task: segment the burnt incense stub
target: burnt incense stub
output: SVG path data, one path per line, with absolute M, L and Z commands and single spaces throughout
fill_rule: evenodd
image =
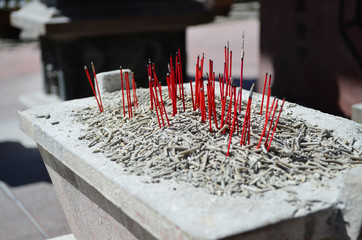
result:
M 268 152 L 264 137 L 259 149 L 257 146 L 265 124 L 265 110 L 260 114 L 261 94 L 253 94 L 250 109 L 250 144 L 240 146 L 241 125 L 233 130 L 228 158 L 226 154 L 230 138 L 228 125 L 222 129 L 218 129 L 207 121 L 202 124 L 200 110 L 193 110 L 189 84 L 185 84 L 185 112 L 181 99 L 177 100 L 178 113 L 172 117 L 172 101 L 167 96 L 167 87 L 162 88 L 164 106 L 168 114 L 170 126 L 157 120 L 155 109 L 151 111 L 149 89 L 137 89 L 138 107 L 132 106 L 133 116 L 124 115 L 120 91 L 102 94 L 104 110 L 101 114 L 93 97 L 61 103 L 55 106 L 42 106 L 35 109 L 20 112 L 21 128 L 38 143 L 47 166 L 56 185 L 77 192 L 72 195 L 61 189 L 57 190 L 75 236 L 80 239 L 87 239 L 86 235 L 116 238 L 117 231 L 106 231 L 107 226 L 129 232 L 130 238 L 183 239 L 216 239 L 231 237 L 243 239 L 298 238 L 306 237 L 316 239 L 349 237 L 356 240 L 360 234 L 362 215 L 361 179 L 362 173 L 362 126 L 349 120 L 326 114 L 291 103 L 286 101 Z M 244 121 L 249 92 L 244 90 L 241 110 L 236 117 L 240 124 Z M 219 116 L 221 109 L 221 98 L 215 95 L 215 105 Z M 82 210 L 88 219 L 94 214 L 98 220 L 82 219 Z M 228 109 L 229 101 L 227 97 L 224 108 Z M 274 115 L 279 113 L 281 100 Z M 79 200 L 79 205 L 72 204 Z

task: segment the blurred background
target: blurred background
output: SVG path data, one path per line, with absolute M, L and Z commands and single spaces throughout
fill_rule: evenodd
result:
M 147 1 L 143 0 L 121 1 L 110 0 L 106 1 L 88 0 L 77 1 L 57 0 L 8 1 L 0 0 L 0 94 L 1 98 L 0 127 L 0 239 L 46 239 L 71 233 L 35 143 L 18 129 L 17 111 L 40 105 L 88 96 L 92 93 L 82 67 L 93 61 L 97 72 L 108 71 L 124 67 L 135 71 L 137 86 L 147 86 L 146 65 L 149 58 L 155 63 L 158 76 L 164 84 L 170 54 L 175 55 L 177 48 L 181 48 L 185 80 L 193 79 L 197 55 L 205 54 L 205 62 L 212 58 L 216 75 L 223 72 L 224 48 L 228 41 L 233 52 L 232 75 L 236 82 L 240 81 L 240 59 L 243 33 L 245 33 L 245 53 L 243 87 L 247 89 L 256 82 L 258 92 L 262 91 L 265 73 L 272 73 L 272 94 L 280 98 L 342 117 L 351 118 L 353 105 L 362 102 L 362 0 L 294 0 L 290 1 L 272 0 L 249 1 L 245 0 L 167 0 Z

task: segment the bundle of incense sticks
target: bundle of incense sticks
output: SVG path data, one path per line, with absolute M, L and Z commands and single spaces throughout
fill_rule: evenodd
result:
M 201 124 L 208 122 L 210 134 L 215 130 L 222 134 L 229 132 L 229 139 L 226 156 L 229 156 L 233 135 L 240 136 L 240 145 L 250 145 L 251 127 L 251 113 L 254 88 L 254 84 L 252 85 L 245 110 L 241 133 L 239 131 L 239 120 L 238 116 L 242 113 L 242 90 L 244 55 L 244 33 L 243 38 L 241 61 L 240 83 L 239 90 L 233 82 L 232 73 L 232 52 L 230 49 L 228 41 L 224 49 L 225 58 L 223 74 L 219 74 L 218 78 L 221 103 L 220 101 L 221 106 L 216 106 L 215 96 L 216 86 L 215 72 L 213 72 L 214 63 L 210 58 L 208 72 L 204 74 L 204 69 L 205 55 L 197 56 L 195 77 L 194 81 L 190 80 L 190 91 L 193 111 L 199 111 Z M 171 54 L 168 66 L 168 72 L 166 77 L 168 96 L 172 104 L 172 116 L 175 116 L 180 110 L 177 103 L 182 100 L 182 112 L 186 111 L 184 86 L 183 79 L 181 52 L 178 47 L 174 58 Z M 157 121 L 160 128 L 170 124 L 162 94 L 162 87 L 156 73 L 155 65 L 149 60 L 147 66 L 150 102 L 150 111 L 155 110 L 157 117 Z M 269 75 L 265 111 L 265 119 L 263 123 L 263 130 L 256 148 L 261 146 L 268 152 L 285 102 L 284 98 L 278 113 L 275 123 L 274 120 L 278 106 L 278 101 L 275 97 L 270 108 L 269 107 L 271 92 L 271 75 Z M 132 94 L 130 87 L 130 77 L 127 71 L 123 77 L 122 67 L 120 68 L 123 114 L 124 118 L 127 111 L 129 119 L 133 116 L 131 96 L 133 93 L 133 107 L 138 108 L 137 94 L 134 75 L 132 72 Z M 94 78 L 98 93 L 97 95 L 87 69 L 85 65 L 85 71 L 98 105 L 100 112 L 104 111 L 94 67 L 92 62 Z M 260 115 L 262 114 L 264 107 L 265 92 L 267 84 L 268 74 L 265 77 L 260 111 Z M 127 94 L 124 98 L 124 90 Z M 222 109 L 218 113 L 217 109 Z M 123 82 L 125 79 L 125 87 Z M 181 109 L 181 102 L 179 106 Z
M 229 155 L 231 144 L 233 134 L 239 134 L 239 124 L 238 115 L 241 114 L 242 94 L 241 90 L 243 73 L 244 50 L 242 47 L 240 82 L 239 92 L 231 77 L 232 71 L 232 52 L 229 47 L 229 42 L 224 48 L 225 57 L 224 68 L 224 73 L 219 75 L 219 88 L 221 100 L 221 112 L 216 112 L 215 91 L 215 72 L 213 72 L 213 61 L 209 58 L 209 72 L 204 75 L 203 68 L 204 70 L 205 55 L 197 56 L 195 77 L 194 81 L 190 80 L 190 88 L 192 105 L 193 111 L 199 111 L 201 123 L 208 122 L 210 134 L 216 129 L 224 135 L 228 129 L 230 135 L 227 153 Z M 172 116 L 175 116 L 179 110 L 177 106 L 177 101 L 182 100 L 183 111 L 185 111 L 185 104 L 180 50 L 179 48 L 174 59 L 171 54 L 168 67 L 169 71 L 166 78 L 167 84 L 168 96 L 172 103 Z M 169 124 L 162 97 L 161 86 L 158 94 L 155 86 L 160 85 L 153 65 L 150 60 L 148 66 L 151 111 L 155 106 L 159 127 L 166 126 L 162 117 L 164 113 Z M 277 122 L 273 125 L 274 118 L 278 103 L 274 101 L 269 111 L 269 103 L 271 95 L 271 74 L 269 80 L 264 128 L 259 141 L 257 148 L 259 148 L 262 140 L 266 135 L 265 141 L 263 146 L 269 149 L 271 141 L 273 137 Z M 254 83 L 251 88 L 245 111 L 241 134 L 240 145 L 250 144 L 251 122 L 251 108 L 254 89 Z M 263 93 L 261 108 L 261 113 L 263 109 L 264 93 Z M 266 74 L 264 88 L 265 92 L 267 78 Z M 157 95 L 160 95 L 160 100 Z
M 93 71 L 94 80 L 97 90 L 97 94 L 94 88 L 94 86 L 89 74 L 86 64 L 84 67 L 85 72 L 91 87 L 92 91 L 94 95 L 99 109 L 101 113 L 104 111 L 103 106 L 99 89 L 98 82 L 96 75 L 96 74 L 93 62 L 91 62 L 92 69 Z
M 165 126 L 164 115 L 165 115 L 166 120 L 169 127 L 170 125 L 165 106 L 163 101 L 161 84 L 158 79 L 155 68 L 154 64 L 153 64 L 150 59 L 147 67 L 148 69 L 148 77 L 149 85 L 150 97 L 151 109 L 152 111 L 154 106 L 155 107 L 158 123 L 160 128 L 164 126 Z
M 124 87 L 125 87 L 126 95 L 127 107 L 128 113 L 128 117 L 131 118 L 133 117 L 132 102 L 131 92 L 130 85 L 130 77 L 128 72 L 125 72 L 125 75 L 123 79 L 123 74 L 122 67 L 120 67 L 120 75 L 121 85 L 122 101 L 123 113 L 124 117 L 126 116 L 126 112 L 124 94 Z M 136 91 L 136 87 L 134 73 L 132 73 L 132 82 L 133 102 L 133 107 L 136 108 L 138 107 L 138 103 Z M 123 82 L 125 81 L 125 86 L 124 86 Z
M 244 119 L 243 127 L 241 137 L 240 145 L 246 145 L 246 139 L 248 140 L 248 144 L 250 144 L 250 130 L 251 122 L 250 124 L 251 108 L 252 99 L 254 88 L 254 84 L 253 84 L 250 90 L 247 106 Z

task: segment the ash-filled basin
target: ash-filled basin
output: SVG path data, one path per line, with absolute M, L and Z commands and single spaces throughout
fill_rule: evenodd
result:
M 37 142 L 73 232 L 77 239 L 96 239 L 128 237 L 130 239 L 219 239 L 229 237 L 244 239 L 307 238 L 316 239 L 349 237 L 354 240 L 360 235 L 362 212 L 362 170 L 360 166 L 362 154 L 362 126 L 347 119 L 334 116 L 286 102 L 282 116 L 299 119 L 314 127 L 328 130 L 340 143 L 336 142 L 344 155 L 343 163 L 341 171 L 335 172 L 331 178 L 313 173 L 303 181 L 293 184 L 264 191 L 253 191 L 257 188 L 249 189 L 250 194 L 223 194 L 219 196 L 206 189 L 175 178 L 154 178 L 144 170 L 140 173 L 127 171 L 127 166 L 108 156 L 100 146 L 112 142 L 113 136 L 109 141 L 106 134 L 100 138 L 103 142 L 91 144 L 94 139 L 84 140 L 85 130 L 91 126 L 81 122 L 88 120 L 79 116 L 85 111 L 91 111 L 90 117 L 97 115 L 105 122 L 106 114 L 112 114 L 125 122 L 132 121 L 124 118 L 118 92 L 106 93 L 102 96 L 105 112 L 99 113 L 94 97 L 45 106 L 19 112 L 21 129 Z M 140 111 L 148 111 L 147 90 L 138 88 Z M 159 129 L 156 118 L 151 125 L 155 134 L 168 128 Z M 254 93 L 253 102 L 257 105 L 260 101 L 261 95 Z M 248 91 L 243 91 L 244 99 L 248 95 Z M 120 144 L 117 149 L 121 150 L 125 145 Z M 171 126 L 173 117 L 169 114 Z M 189 91 L 187 83 L 184 90 Z M 222 148 L 227 149 L 227 143 Z M 317 167 L 310 167 L 311 171 Z M 166 98 L 167 88 L 164 92 Z M 309 143 L 314 142 L 311 138 Z

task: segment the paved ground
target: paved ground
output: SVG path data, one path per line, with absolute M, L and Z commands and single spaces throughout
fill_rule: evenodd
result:
M 38 43 L 17 43 L 0 40 L 0 94 L 1 98 L 0 107 L 0 217 L 0 239 L 18 240 L 44 239 L 70 233 L 70 229 L 61 208 L 57 197 L 39 153 L 34 142 L 18 129 L 17 111 L 23 108 L 19 101 L 19 97 L 32 92 L 41 91 L 40 54 Z
M 13 43 L 0 40 L 0 167 L 0 239 L 19 240 L 45 239 L 70 233 L 70 230 L 35 143 L 18 129 L 17 111 L 25 107 L 19 102 L 21 98 L 29 105 L 37 105 L 28 101 L 42 91 L 40 55 L 38 42 L 24 43 Z M 223 62 L 223 48 L 228 40 L 235 57 L 233 61 L 233 69 L 235 78 L 240 72 L 240 50 L 242 34 L 245 30 L 245 78 L 254 79 L 258 76 L 259 48 L 259 23 L 257 19 L 257 6 L 252 4 L 246 5 L 235 4 L 232 11 L 228 17 L 218 17 L 214 23 L 187 28 L 188 75 L 193 75 L 194 67 L 197 55 L 204 52 L 206 59 L 213 59 L 216 72 L 221 71 Z M 55 101 L 49 97 L 48 101 Z

